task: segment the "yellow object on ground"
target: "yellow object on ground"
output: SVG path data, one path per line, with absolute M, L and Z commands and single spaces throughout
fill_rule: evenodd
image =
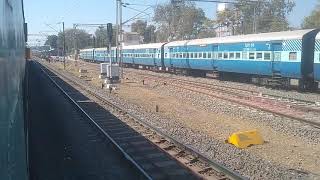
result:
M 262 137 L 258 131 L 256 130 L 251 130 L 249 131 L 245 131 L 233 133 L 228 139 L 228 143 L 232 144 L 239 148 L 246 148 L 251 145 L 256 145 L 265 143 Z

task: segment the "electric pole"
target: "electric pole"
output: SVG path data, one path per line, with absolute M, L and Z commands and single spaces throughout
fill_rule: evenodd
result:
M 122 19 L 122 0 L 119 0 L 120 5 L 119 9 L 120 8 L 120 32 L 119 30 L 120 34 L 119 37 L 120 41 L 119 39 L 120 46 L 119 50 L 120 56 L 120 68 L 121 72 L 120 74 L 120 78 L 123 78 L 123 65 L 122 50 L 123 39 L 123 35 L 122 24 L 123 26 Z
M 65 41 L 65 27 L 64 22 L 62 22 L 63 30 L 63 57 L 64 69 L 64 71 L 66 67 L 65 60 L 65 48 L 66 50 Z

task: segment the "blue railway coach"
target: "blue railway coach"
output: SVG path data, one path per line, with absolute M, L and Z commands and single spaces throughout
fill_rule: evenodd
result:
M 80 50 L 80 52 L 79 57 L 84 60 L 91 60 L 89 61 L 94 60 L 93 56 L 94 58 L 94 49 L 90 48 L 92 49 L 84 49 Z
M 137 65 L 157 67 L 162 67 L 163 65 L 162 59 L 163 59 L 161 52 L 163 52 L 161 50 L 163 47 L 163 43 L 154 43 L 150 44 L 144 44 L 138 45 L 124 46 L 123 49 L 122 53 L 123 57 L 123 63 L 127 65 L 133 65 L 133 66 Z
M 225 74 L 229 73 L 236 74 L 241 77 L 260 79 L 280 83 L 285 83 L 287 86 L 291 79 L 295 79 L 299 80 L 299 85 L 301 89 L 311 89 L 317 87 L 320 80 L 320 40 L 319 29 L 312 29 L 308 30 L 303 30 L 280 32 L 266 33 L 246 35 L 188 40 L 165 43 L 144 44 L 138 45 L 124 46 L 122 53 L 124 64 L 128 67 L 152 67 L 156 69 L 162 68 L 168 70 L 180 69 L 191 74 L 199 74 L 204 75 L 208 72 L 214 72 L 220 74 Z M 79 51 L 81 59 L 94 59 L 100 61 L 105 59 L 105 55 L 94 55 L 98 51 L 93 49 Z M 115 49 L 111 52 L 115 57 Z
M 309 88 L 315 85 L 313 75 L 316 80 L 320 73 L 314 73 L 311 69 L 315 68 L 314 72 L 318 72 L 316 66 L 318 61 L 313 61 L 314 57 L 309 56 L 311 53 L 307 53 L 309 49 L 314 49 L 314 39 L 318 30 L 300 30 L 294 31 L 267 33 L 248 35 L 233 36 L 218 38 L 211 38 L 172 42 L 165 45 L 164 51 L 165 55 L 164 63 L 167 68 L 181 68 L 189 70 L 209 71 L 213 71 L 251 75 L 274 77 L 287 80 L 294 79 L 300 79 L 302 88 Z
M 319 33 L 316 38 L 315 45 L 314 61 L 314 77 L 316 81 L 320 81 L 320 33 Z

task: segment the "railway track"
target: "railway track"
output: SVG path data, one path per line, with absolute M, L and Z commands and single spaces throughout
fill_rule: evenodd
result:
M 278 95 L 262 93 L 258 91 L 251 90 L 245 89 L 238 87 L 234 87 L 211 84 L 211 83 L 196 82 L 174 77 L 162 77 L 162 76 L 139 73 L 135 73 L 135 75 L 139 75 L 145 79 L 152 79 L 152 78 L 179 88 L 203 94 L 235 103 L 278 115 L 281 116 L 297 120 L 306 123 L 320 129 L 320 107 L 318 102 L 305 100 L 296 98 L 289 98 Z M 98 68 L 94 67 L 94 68 L 88 66 L 88 68 L 93 71 L 94 71 Z
M 274 99 L 280 100 L 287 103 L 287 102 L 291 103 L 295 105 L 304 106 L 309 106 L 308 108 L 315 111 L 320 111 L 320 102 L 318 102 L 307 100 L 296 98 L 290 98 L 279 95 L 265 93 L 261 93 L 258 91 L 251 90 L 245 89 L 238 87 L 233 87 L 220 85 L 216 85 L 211 83 L 207 83 L 201 82 L 201 83 L 193 81 L 180 79 L 181 78 L 169 77 L 174 80 L 178 80 L 190 83 L 190 84 L 194 84 L 204 87 L 202 86 L 213 87 L 218 88 L 222 90 L 226 90 L 231 91 L 229 90 L 240 92 L 252 93 L 252 95 L 257 95 L 261 96 L 265 98 Z M 98 71 L 100 70 L 98 66 L 98 64 L 85 62 L 85 65 L 88 70 L 93 71 Z M 140 73 L 133 72 L 136 74 L 144 75 L 146 74 Z M 152 75 L 148 75 L 151 76 L 158 77 L 160 76 Z M 127 70 L 129 69 L 128 67 Z
M 183 144 L 178 140 L 163 133 L 158 129 L 154 127 L 107 99 L 96 91 L 91 90 L 73 77 L 67 76 L 43 64 L 42 68 L 44 73 L 48 75 L 49 79 L 76 105 L 83 114 L 89 118 L 93 125 L 97 127 L 105 136 L 113 142 L 114 146 L 118 148 L 130 162 L 140 170 L 146 179 L 237 179 L 245 179 L 245 178 L 216 162 L 211 160 L 194 149 Z M 114 113 L 122 117 L 121 120 L 108 112 L 98 104 L 101 104 L 109 109 Z M 85 96 L 75 89 L 74 85 L 87 93 Z M 86 96 L 89 96 L 95 101 L 89 100 Z M 67 80 L 72 86 L 66 83 Z
M 141 73 L 140 75 L 143 79 L 147 79 L 159 81 L 164 84 L 169 85 L 186 90 L 210 96 L 216 98 L 224 100 L 241 105 L 261 110 L 267 112 L 275 114 L 281 116 L 293 119 L 306 123 L 320 129 L 320 108 L 316 102 L 302 100 L 298 99 L 286 98 L 279 96 L 267 94 L 261 94 L 260 92 L 238 88 L 203 83 L 185 80 L 179 78 L 169 77 L 165 77 L 154 75 L 146 75 Z

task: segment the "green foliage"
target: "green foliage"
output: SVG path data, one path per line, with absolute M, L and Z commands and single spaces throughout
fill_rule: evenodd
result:
M 137 21 L 131 24 L 131 32 L 136 32 L 140 34 L 143 38 L 143 43 L 150 43 L 155 42 L 155 26 L 151 25 L 148 25 L 147 22 L 141 20 L 137 20 Z
M 157 37 L 157 41 L 161 41 L 161 42 L 173 40 L 180 40 L 197 38 L 200 32 L 203 34 L 200 36 L 204 36 L 205 32 L 203 30 L 208 28 L 203 28 L 204 23 L 208 20 L 205 15 L 204 11 L 200 8 L 196 8 L 194 4 L 185 2 L 178 5 L 169 3 L 167 4 L 158 5 L 155 10 L 154 20 L 157 26 L 157 32 L 156 30 Z
M 98 27 L 100 28 L 96 29 L 95 34 L 96 39 L 95 37 L 96 44 L 95 42 L 95 47 L 107 47 L 108 45 L 108 36 L 107 29 L 103 27 Z
M 86 30 L 76 29 L 67 29 L 65 30 L 65 34 L 66 52 L 68 53 L 72 52 L 76 46 L 77 49 L 83 49 L 89 47 L 93 45 L 93 41 L 92 36 L 85 31 Z M 58 46 L 61 50 L 63 47 L 63 34 L 61 31 L 58 35 Z
M 311 15 L 305 18 L 302 24 L 302 27 L 306 29 L 313 28 L 320 28 L 320 0 L 319 1 L 319 3 L 317 7 L 312 11 Z
M 235 28 L 235 33 L 238 34 L 242 33 L 247 34 L 254 33 L 255 28 L 257 33 L 264 32 L 271 32 L 289 30 L 289 24 L 287 19 L 287 15 L 292 12 L 293 8 L 296 4 L 292 1 L 282 0 L 273 0 L 267 1 L 263 0 L 259 0 L 255 3 L 248 4 L 245 0 L 238 0 L 239 4 L 235 6 L 235 9 L 230 11 L 226 11 L 218 15 L 217 22 L 220 24 L 224 23 Z M 256 22 L 255 27 L 254 26 L 254 22 Z
M 52 47 L 50 48 L 57 49 L 57 46 L 58 36 L 54 35 L 49 35 L 51 36 L 48 36 L 46 41 L 45 44 L 45 45 L 49 45 Z

